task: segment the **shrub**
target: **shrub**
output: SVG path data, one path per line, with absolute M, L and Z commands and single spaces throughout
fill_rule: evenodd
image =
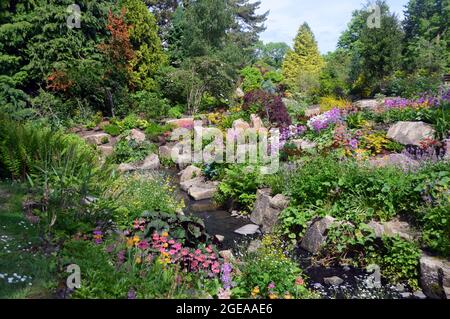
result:
M 261 116 L 261 118 L 267 118 L 270 122 L 275 124 L 280 127 L 286 127 L 291 125 L 291 120 L 288 113 L 287 109 L 283 102 L 281 97 L 276 95 L 271 94 L 261 90 L 255 90 L 246 94 L 244 98 L 243 110 L 250 114 L 257 114 Z
M 173 107 L 169 109 L 167 114 L 168 116 L 168 117 L 177 119 L 182 117 L 184 112 L 184 108 L 182 106 L 178 105 L 178 106 Z
M 243 89 L 245 93 L 255 90 L 261 89 L 262 81 L 263 83 L 264 79 L 259 69 L 255 67 L 247 67 L 243 69 L 242 69 L 240 73 L 243 78 Z
M 125 227 L 132 221 L 142 216 L 143 211 L 167 213 L 175 216 L 177 212 L 183 208 L 184 204 L 181 200 L 172 195 L 174 190 L 169 181 L 157 176 L 152 176 L 142 177 L 137 174 L 122 177 L 114 182 L 105 195 L 105 200 L 99 204 L 98 209 L 102 209 L 103 204 L 105 209 L 113 210 L 116 222 L 120 225 Z
M 145 91 L 138 91 L 131 96 L 135 105 L 135 109 L 137 113 L 142 114 L 148 120 L 154 119 L 158 119 L 166 116 L 170 108 L 169 101 L 166 99 L 160 97 L 157 93 Z
M 324 112 L 331 110 L 334 108 L 343 109 L 347 108 L 351 106 L 351 102 L 341 98 L 335 98 L 331 96 L 326 96 L 328 97 L 321 97 L 319 102 L 321 111 Z
M 282 242 L 278 239 L 272 236 L 265 236 L 263 240 L 263 244 L 256 254 L 250 254 L 245 258 L 245 262 L 240 270 L 241 274 L 236 279 L 236 288 L 232 289 L 232 297 L 245 298 L 254 297 L 252 298 L 289 299 L 293 298 L 300 299 L 306 299 L 314 296 L 306 287 L 306 280 L 301 270 L 295 262 L 289 259 L 282 250 Z
M 249 212 L 253 209 L 253 206 L 256 199 L 256 191 L 262 183 L 262 178 L 257 167 L 248 167 L 244 165 L 234 165 L 229 168 L 226 168 L 224 176 L 219 186 L 219 190 L 215 198 L 217 202 L 222 204 L 231 199 L 238 208 L 245 210 Z
M 154 142 L 158 142 L 158 138 L 165 133 L 170 132 L 173 128 L 173 126 L 169 124 L 163 125 L 158 124 L 151 121 L 145 131 L 146 134 L 149 139 Z
M 122 129 L 116 124 L 107 124 L 103 129 L 106 133 L 114 137 L 118 136 L 122 133 Z
M 418 289 L 419 267 L 419 261 L 421 253 L 415 243 L 406 241 L 396 237 L 385 237 L 383 240 L 383 250 L 378 252 L 378 257 L 374 260 L 378 260 L 382 270 L 382 275 L 389 279 L 393 283 L 405 282 L 414 289 Z
M 156 151 L 156 147 L 154 144 L 147 142 L 139 143 L 133 139 L 127 140 L 123 137 L 114 147 L 114 153 L 113 151 L 112 161 L 117 164 L 126 163 L 132 163 L 141 161 L 145 159 L 151 153 Z

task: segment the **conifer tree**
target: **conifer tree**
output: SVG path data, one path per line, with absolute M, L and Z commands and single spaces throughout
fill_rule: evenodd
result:
M 294 48 L 287 53 L 283 66 L 283 74 L 289 87 L 293 92 L 306 93 L 311 90 L 312 90 L 318 80 L 320 72 L 324 64 L 323 59 L 319 51 L 317 43 L 313 34 L 308 24 L 304 23 L 300 27 L 294 43 Z

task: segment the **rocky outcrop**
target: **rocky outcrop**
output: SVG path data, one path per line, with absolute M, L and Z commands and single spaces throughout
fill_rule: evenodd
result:
M 198 201 L 213 198 L 217 191 L 218 186 L 218 182 L 206 181 L 202 174 L 201 170 L 194 166 L 189 166 L 179 174 L 181 175 L 180 182 L 180 188 L 187 192 L 194 200 Z
M 189 166 L 179 173 L 180 177 L 180 182 L 183 182 L 194 179 L 194 178 L 203 176 L 202 171 L 201 169 L 195 166 L 191 165 L 192 166 Z
M 423 122 L 399 122 L 390 127 L 388 132 L 387 137 L 404 145 L 413 145 L 420 146 L 421 142 L 427 139 L 433 139 L 434 137 L 435 131 L 432 126 Z
M 104 157 L 112 155 L 114 151 L 114 147 L 110 145 L 100 145 L 102 146 L 98 146 L 98 148 Z
M 321 113 L 320 106 L 314 105 L 305 110 L 305 116 L 308 117 L 312 117 L 320 114 Z
M 167 160 L 171 160 L 172 158 L 172 152 L 173 146 L 169 145 L 164 145 L 159 147 L 159 155 L 161 159 Z
M 307 251 L 316 255 L 320 250 L 325 242 L 326 242 L 328 229 L 331 227 L 336 220 L 330 216 L 326 216 L 320 219 L 313 222 L 307 230 L 301 242 L 300 246 Z
M 112 137 L 108 134 L 104 133 L 94 133 L 92 134 L 91 134 L 83 136 L 83 137 L 88 143 L 99 146 L 105 144 L 109 143 Z
M 189 118 L 185 118 L 169 120 L 166 123 L 175 127 L 176 128 L 183 128 L 192 129 L 194 126 L 194 118 L 190 117 Z
M 403 154 L 390 154 L 385 156 L 372 159 L 369 160 L 369 164 L 374 167 L 385 167 L 392 166 L 400 168 L 404 170 L 407 170 L 416 168 L 420 165 L 418 161 L 414 160 L 407 156 Z
M 372 221 L 367 224 L 369 228 L 373 230 L 376 238 L 382 238 L 383 236 L 392 237 L 398 236 L 405 240 L 412 241 L 418 237 L 418 233 L 406 222 L 401 221 L 397 219 L 395 219 L 388 222 L 380 223 L 381 222 Z
M 128 164 L 130 163 L 124 163 L 120 165 L 119 164 L 118 170 L 124 173 L 128 172 L 139 171 L 155 170 L 159 169 L 160 165 L 159 157 L 155 154 L 151 154 L 144 159 L 144 161 L 136 163 Z
M 264 125 L 260 117 L 254 114 L 252 114 L 251 117 L 251 123 L 252 127 L 256 129 L 256 130 L 260 130 L 260 129 L 264 128 Z
M 286 208 L 289 204 L 289 200 L 284 196 L 280 194 L 273 197 L 271 195 L 272 192 L 271 189 L 261 189 L 257 191 L 257 198 L 254 207 L 253 211 L 249 219 L 254 223 L 261 226 L 263 233 L 271 233 L 274 227 L 278 221 L 278 217 L 282 210 Z
M 317 143 L 310 141 L 302 139 L 295 139 L 291 142 L 300 150 L 309 150 L 314 149 L 317 147 Z
M 450 263 L 446 260 L 441 259 L 427 255 L 423 255 L 420 260 L 421 286 L 425 295 L 430 298 L 435 299 L 450 299 Z
M 146 137 L 145 133 L 137 129 L 132 129 L 126 138 L 127 141 L 133 140 L 138 143 L 142 143 L 145 142 L 146 138 Z
M 233 121 L 232 128 L 235 130 L 245 130 L 250 128 L 250 124 L 245 121 L 241 119 L 240 119 Z
M 198 201 L 213 198 L 217 191 L 217 183 L 213 182 L 208 182 L 204 183 L 200 183 L 189 188 L 188 193 L 194 200 Z
M 324 283 L 331 286 L 337 286 L 341 285 L 344 281 L 342 278 L 335 276 L 331 277 L 324 278 Z
M 366 110 L 373 110 L 382 107 L 382 103 L 381 103 L 375 99 L 364 99 L 366 100 L 361 100 L 355 103 L 355 106 L 362 110 L 368 109 Z

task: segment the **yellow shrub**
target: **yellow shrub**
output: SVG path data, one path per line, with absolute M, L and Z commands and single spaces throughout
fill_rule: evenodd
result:
M 351 106 L 351 102 L 347 100 L 340 98 L 336 98 L 329 96 L 325 97 L 322 97 L 319 102 L 321 111 L 324 112 L 328 111 L 334 108 L 344 109 L 349 107 Z

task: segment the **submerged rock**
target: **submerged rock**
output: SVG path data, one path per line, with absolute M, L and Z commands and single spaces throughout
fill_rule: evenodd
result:
M 311 253 L 315 254 L 319 252 L 322 246 L 326 241 L 327 237 L 326 232 L 335 221 L 335 218 L 329 216 L 325 216 L 325 217 L 312 223 L 306 232 L 301 242 L 300 246 L 307 251 Z
M 332 277 L 324 278 L 324 283 L 328 285 L 334 286 L 338 286 L 342 284 L 345 281 L 342 278 L 335 276 Z
M 391 127 L 388 132 L 387 137 L 404 145 L 413 145 L 420 146 L 421 142 L 427 139 L 433 139 L 435 132 L 432 126 L 426 123 L 422 122 L 398 122 Z

